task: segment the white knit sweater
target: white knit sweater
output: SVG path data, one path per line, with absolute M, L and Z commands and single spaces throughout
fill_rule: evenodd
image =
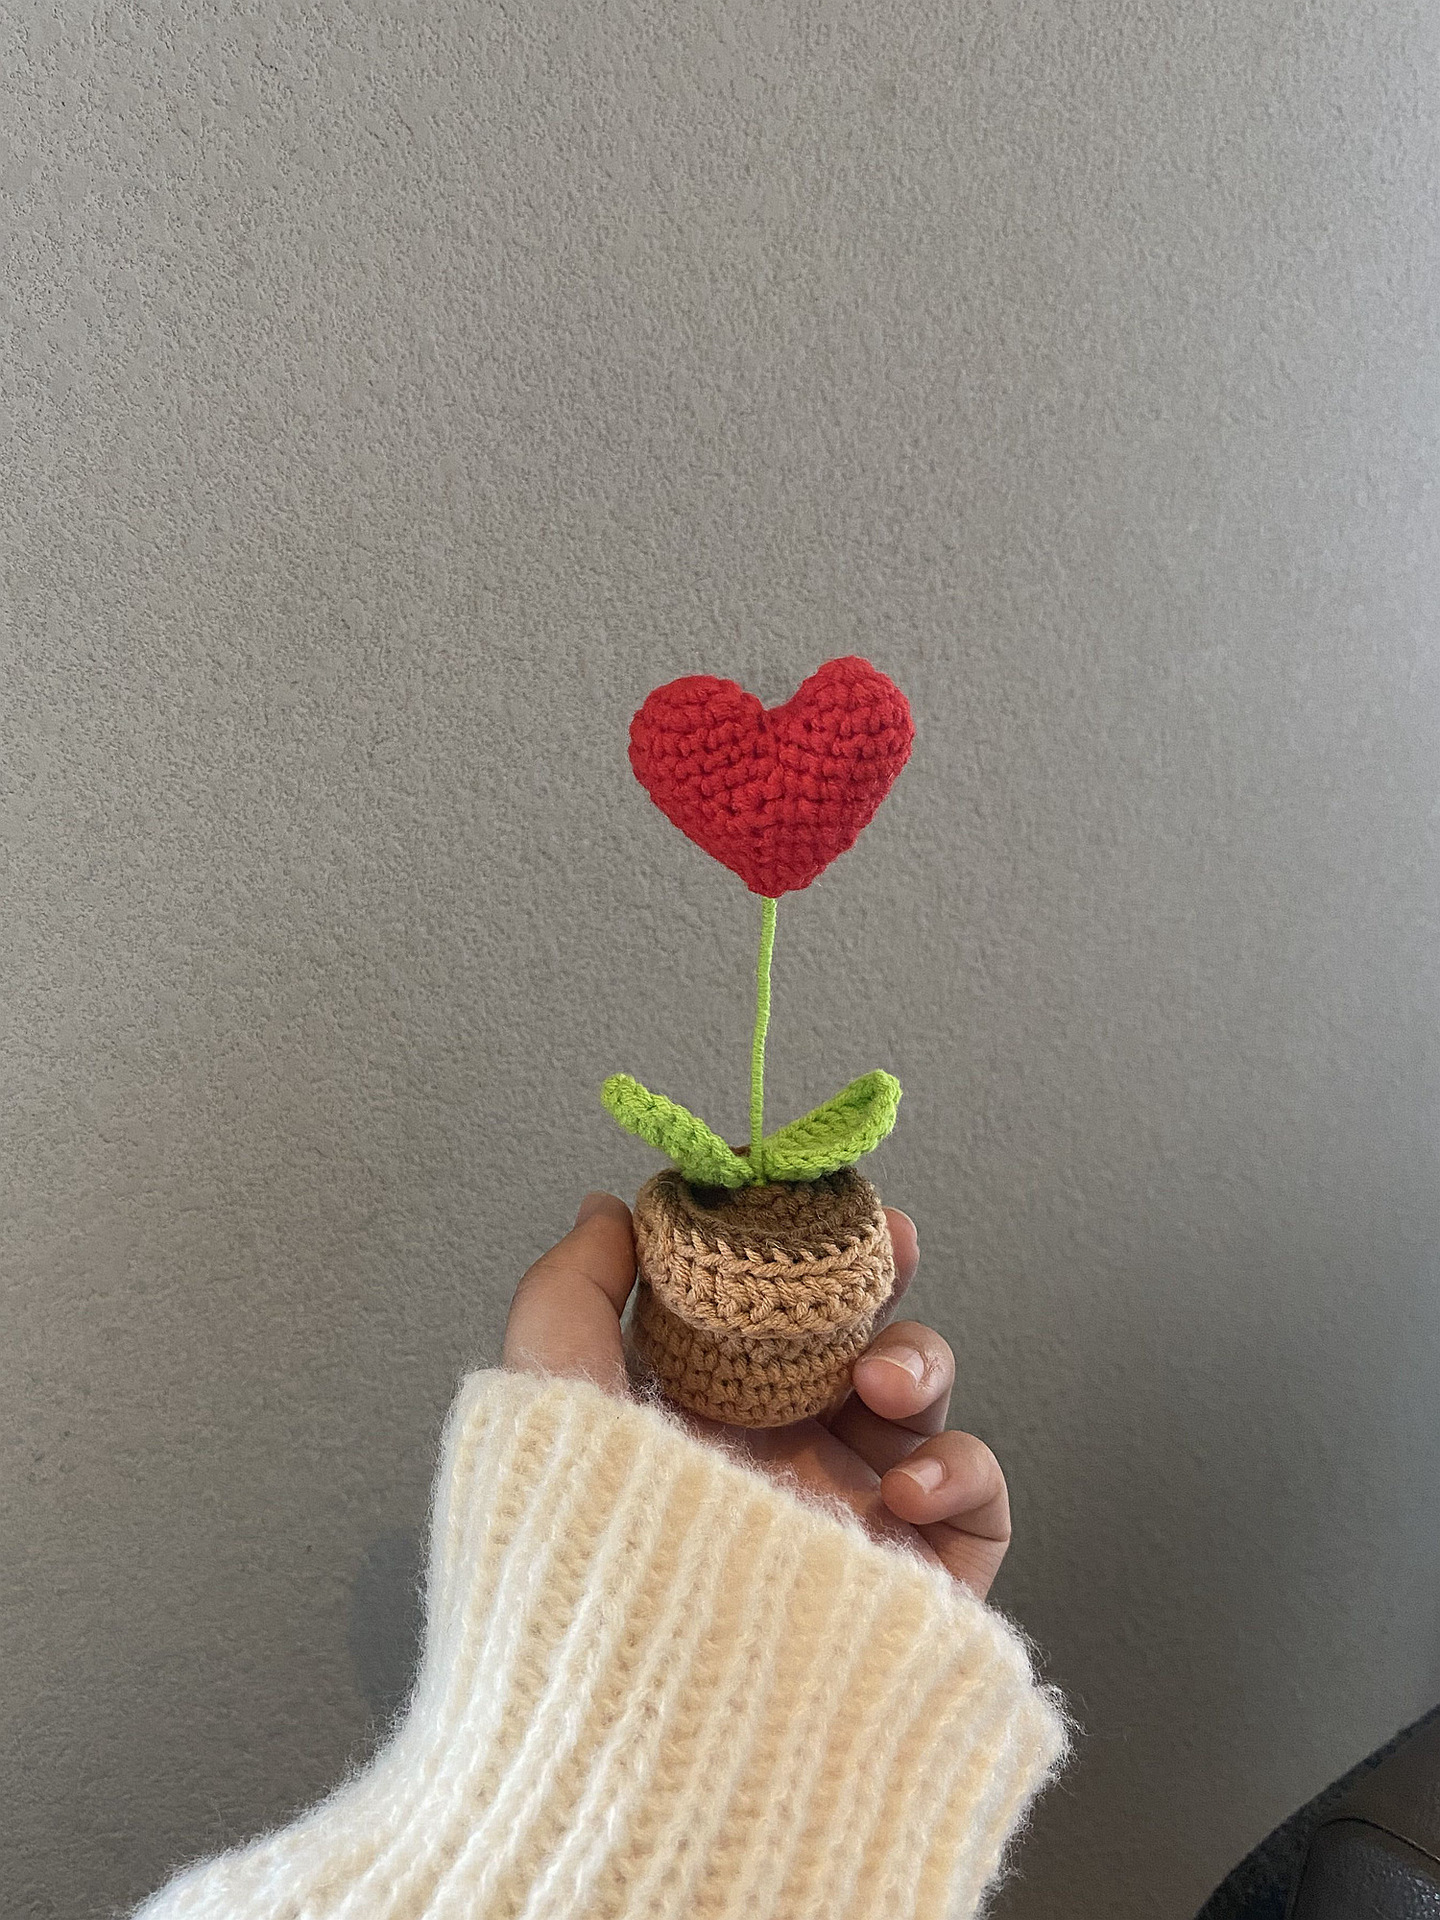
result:
M 973 1913 L 1034 1793 L 1062 1756 L 1065 1724 L 1013 1628 L 914 1552 L 873 1542 L 847 1510 L 798 1496 L 688 1433 L 663 1407 L 620 1400 L 585 1382 L 487 1369 L 466 1379 L 448 1422 L 435 1498 L 424 1654 L 415 1693 L 396 1734 L 369 1767 L 287 1828 L 182 1873 L 139 1909 L 145 1920 L 645 1920 L 956 1920 Z

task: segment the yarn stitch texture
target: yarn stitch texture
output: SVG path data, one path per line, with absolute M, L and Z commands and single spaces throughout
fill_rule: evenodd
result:
M 729 1190 L 695 1189 L 673 1168 L 658 1173 L 641 1189 L 633 1209 L 639 1283 L 631 1338 L 638 1357 L 668 1398 L 694 1412 L 743 1427 L 768 1427 L 816 1416 L 839 1404 L 849 1391 L 850 1371 L 894 1289 L 896 1272 L 887 1222 L 874 1187 L 848 1167 L 798 1188 L 776 1185 Z
M 435 1493 L 423 1661 L 407 1712 L 376 1759 L 301 1818 L 232 1852 L 191 1867 L 143 1906 L 146 1920 L 970 1920 L 994 1879 L 1007 1844 L 1066 1747 L 1064 1720 L 1010 1623 L 915 1553 L 869 1539 L 850 1510 L 801 1498 L 683 1431 L 678 1415 L 606 1394 L 590 1383 L 492 1370 L 469 1376 L 450 1415 Z
M 807 886 L 854 841 L 870 820 L 909 757 L 915 733 L 907 700 L 890 679 L 858 656 L 845 656 L 823 664 L 786 703 L 769 710 L 736 683 L 708 676 L 684 677 L 652 691 L 631 722 L 629 756 L 634 773 L 655 803 L 688 838 L 740 877 L 752 892 L 770 899 Z

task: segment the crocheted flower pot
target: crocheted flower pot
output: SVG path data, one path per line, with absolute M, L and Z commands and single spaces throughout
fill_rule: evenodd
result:
M 894 1290 L 895 1262 L 887 1222 L 874 1187 L 850 1167 L 809 1182 L 753 1185 L 736 1189 L 694 1186 L 672 1167 L 651 1178 L 637 1195 L 634 1216 L 639 1277 L 631 1336 L 635 1351 L 669 1399 L 696 1413 L 747 1427 L 777 1426 L 828 1412 L 847 1397 L 851 1369 Z

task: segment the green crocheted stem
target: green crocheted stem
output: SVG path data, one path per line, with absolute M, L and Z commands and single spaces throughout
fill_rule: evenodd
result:
M 764 1094 L 764 1051 L 770 1011 L 770 974 L 775 932 L 777 902 L 775 898 L 765 897 L 762 901 L 762 922 L 756 974 L 756 1011 L 752 1043 L 750 1085 L 750 1161 L 756 1181 L 763 1181 L 765 1176 L 763 1140 Z
M 734 1150 L 693 1113 L 624 1074 L 611 1074 L 602 1087 L 602 1102 L 620 1125 L 668 1155 L 691 1184 L 736 1189 L 753 1184 L 812 1181 L 851 1165 L 886 1139 L 894 1125 L 902 1088 L 892 1075 L 878 1070 L 862 1075 L 827 1102 L 766 1138 L 764 1134 L 764 1054 L 770 1013 L 771 971 L 778 902 L 774 897 L 763 897 L 761 930 L 756 972 L 756 1009 L 751 1056 L 749 1149 Z

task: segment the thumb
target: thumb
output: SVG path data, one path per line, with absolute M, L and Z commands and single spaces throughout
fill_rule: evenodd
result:
M 629 1390 L 620 1319 L 634 1281 L 635 1261 L 630 1210 L 623 1201 L 607 1193 L 590 1193 L 583 1199 L 573 1229 L 529 1268 L 518 1285 L 507 1318 L 502 1357 L 503 1365 L 517 1371 L 584 1377 L 611 1393 L 624 1394 Z

